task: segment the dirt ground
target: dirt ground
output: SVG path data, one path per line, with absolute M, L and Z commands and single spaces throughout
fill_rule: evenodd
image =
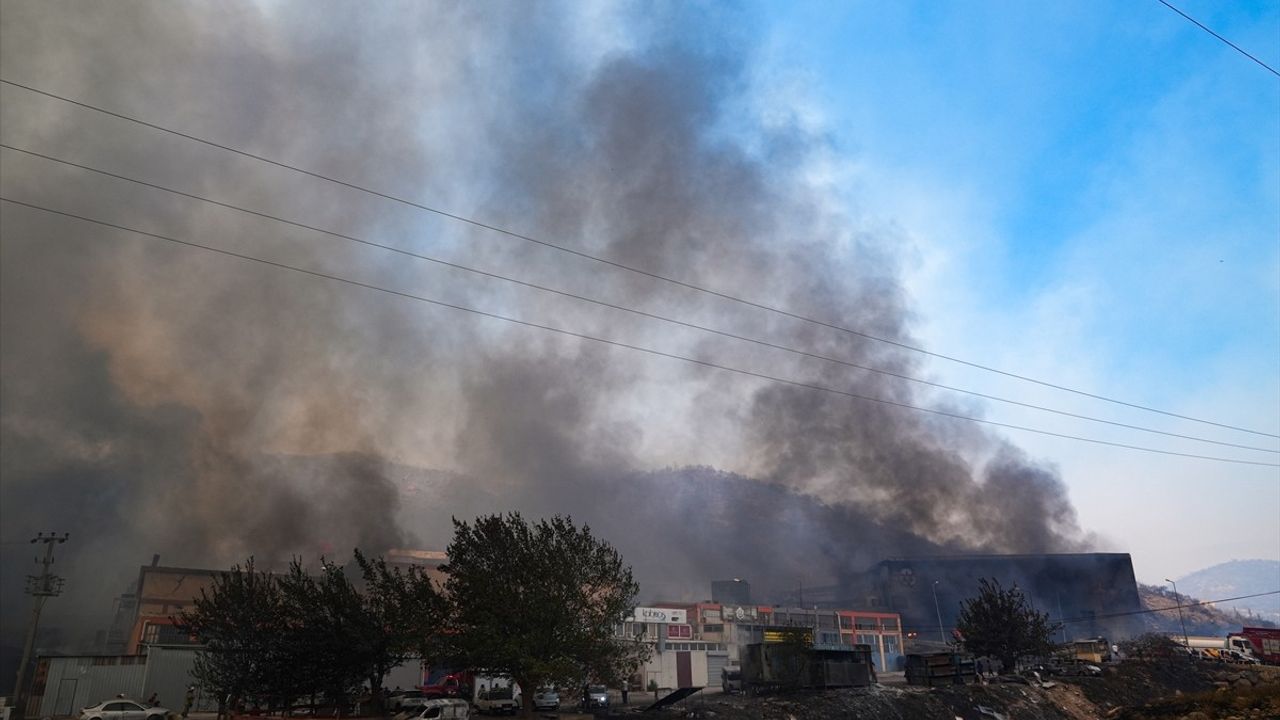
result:
M 1243 669 L 1189 663 L 1134 662 L 1108 667 L 1101 677 L 1056 679 L 1045 685 L 1015 682 L 933 689 L 891 685 L 868 688 L 795 693 L 761 697 L 714 695 L 692 699 L 674 709 L 648 715 L 655 718 L 713 718 L 717 720 L 838 720 L 842 719 L 961 720 L 1253 720 L 1280 718 L 1280 668 Z

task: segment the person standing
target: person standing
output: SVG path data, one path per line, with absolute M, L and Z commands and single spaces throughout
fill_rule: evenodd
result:
M 194 703 L 195 695 L 195 686 L 190 684 L 186 691 L 183 708 L 181 714 L 182 718 L 187 718 Z

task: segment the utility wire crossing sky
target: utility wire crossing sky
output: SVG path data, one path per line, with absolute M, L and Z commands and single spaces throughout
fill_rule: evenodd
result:
M 860 331 L 856 329 L 792 312 L 785 309 L 751 300 L 728 292 L 709 288 L 551 242 L 533 237 L 401 197 L 382 192 L 173 129 L 28 85 L 1 78 L 0 82 L 124 120 L 355 190 L 518 239 L 540 245 L 620 269 L 748 306 L 867 339 L 1015 379 L 1115 404 L 1190 421 L 1267 437 L 1280 438 L 1280 434 L 1271 433 L 1171 412 L 1094 393 L 1035 378 Z
M 515 324 L 591 341 L 791 386 L 830 393 L 852 398 L 959 420 L 963 420 L 1002 428 L 1144 452 L 1211 461 L 1279 468 L 1280 464 L 1172 451 L 1067 434 L 991 420 L 869 396 L 820 385 L 792 380 L 681 355 L 532 322 L 359 281 L 167 236 L 10 198 L 0 197 L 0 201 L 173 243 L 317 277 Z
M 1104 419 L 960 388 L 767 341 L 709 327 L 525 281 L 396 247 L 341 233 L 183 191 L 85 165 L 31 150 L 0 143 L 0 147 L 87 171 L 286 224 L 475 274 L 664 322 L 828 362 L 995 401 L 1103 424 L 1171 437 L 1235 448 L 1280 454 L 1280 450 L 1216 440 Z

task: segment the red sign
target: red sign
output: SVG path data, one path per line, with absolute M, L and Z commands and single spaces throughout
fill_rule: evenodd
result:
M 692 639 L 692 626 L 687 624 L 671 624 L 667 626 L 667 637 L 670 639 Z

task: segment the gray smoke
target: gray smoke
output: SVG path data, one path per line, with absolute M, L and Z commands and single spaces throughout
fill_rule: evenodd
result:
M 3 207 L 2 528 L 6 544 L 39 530 L 71 531 L 62 568 L 75 592 L 49 611 L 64 626 L 94 629 L 139 564 L 158 551 L 167 564 L 224 566 L 252 553 L 264 562 L 448 542 L 448 516 L 518 509 L 530 515 L 567 511 L 617 544 L 638 569 L 647 594 L 699 596 L 711 575 L 744 574 L 765 589 L 836 579 L 888 554 L 984 550 L 1035 552 L 1078 548 L 1081 535 L 1058 475 L 982 429 L 878 404 L 774 384 L 483 319 L 10 206 Z M 756 116 L 749 19 L 707 8 L 441 3 L 407 6 L 84 4 L 10 2 L 3 15 L 3 76 L 631 264 L 906 342 L 911 309 L 898 279 L 901 241 L 844 210 L 811 171 L 830 149 L 798 122 Z M 903 373 L 924 370 L 904 352 L 519 242 L 4 86 L 3 141 L 173 187 L 599 298 Z M 901 381 L 716 338 L 459 273 L 4 151 L 3 192 L 10 197 L 563 328 L 900 402 L 938 403 Z M 3 643 L 14 642 L 26 545 L 3 545 Z

